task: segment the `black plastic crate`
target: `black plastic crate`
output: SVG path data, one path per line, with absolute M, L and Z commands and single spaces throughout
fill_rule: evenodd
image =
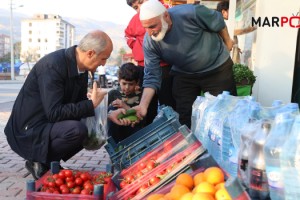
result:
M 110 156 L 113 165 L 116 169 L 120 171 L 125 168 L 133 164 L 147 153 L 169 138 L 169 137 L 178 132 L 179 127 L 181 126 L 178 119 L 178 114 L 170 107 L 164 107 L 159 114 L 161 115 L 151 124 L 118 143 L 117 144 L 111 136 L 106 142 L 105 148 Z

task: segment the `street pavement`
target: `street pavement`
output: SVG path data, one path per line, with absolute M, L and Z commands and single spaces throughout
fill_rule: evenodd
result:
M 4 128 L 10 115 L 13 105 L 14 101 L 21 86 L 25 79 L 20 78 L 15 81 L 0 81 L 0 90 L 2 84 L 2 92 L 4 87 L 7 88 L 8 84 L 10 89 L 0 94 L 0 200 L 24 200 L 26 197 L 26 180 L 33 180 L 33 177 L 29 174 L 25 167 L 25 160 L 12 151 L 10 147 L 7 142 L 6 137 L 4 133 Z M 76 170 L 101 171 L 105 171 L 106 165 L 110 163 L 109 156 L 106 151 L 103 147 L 96 151 L 91 151 L 83 150 L 81 151 L 66 162 L 62 162 L 61 165 L 64 167 Z

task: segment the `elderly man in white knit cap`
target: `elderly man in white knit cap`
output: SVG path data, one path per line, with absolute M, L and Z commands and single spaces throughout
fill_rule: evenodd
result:
M 152 97 L 159 89 L 161 85 L 161 69 L 159 66 L 160 59 L 172 65 L 171 75 L 174 76 L 172 92 L 176 102 L 176 110 L 179 114 L 179 119 L 181 124 L 185 124 L 190 128 L 191 122 L 192 105 L 196 98 L 202 92 L 209 92 L 214 95 L 218 95 L 224 91 L 229 91 L 232 95 L 236 95 L 236 88 L 232 69 L 233 63 L 230 57 L 229 50 L 231 50 L 233 43 L 229 36 L 223 17 L 219 12 L 209 9 L 202 5 L 185 4 L 176 6 L 167 10 L 161 3 L 156 0 L 150 0 L 143 3 L 140 9 L 140 19 L 143 26 L 147 32 L 144 38 L 143 48 L 145 56 L 145 72 L 143 85 L 144 91 L 140 105 L 135 108 L 139 117 L 145 116 L 150 101 Z

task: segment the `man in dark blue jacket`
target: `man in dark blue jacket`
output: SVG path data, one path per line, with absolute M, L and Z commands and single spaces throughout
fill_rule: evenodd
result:
M 90 94 L 90 99 L 87 99 L 88 77 L 88 71 L 95 72 L 98 66 L 102 65 L 104 66 L 112 51 L 113 47 L 110 37 L 102 31 L 98 30 L 89 33 L 79 42 L 78 46 L 74 46 L 67 49 L 58 50 L 47 55 L 39 60 L 32 69 L 27 78 L 17 97 L 10 117 L 4 131 L 7 137 L 8 142 L 13 151 L 22 157 L 27 160 L 25 164 L 26 168 L 30 171 L 35 179 L 40 178 L 49 168 L 51 161 L 67 160 L 78 152 L 83 149 L 82 143 L 88 134 L 87 127 L 80 120 L 87 117 L 95 115 L 94 110 L 100 103 L 103 99 L 107 92 L 101 88 L 97 88 L 97 84 L 93 84 L 93 89 Z

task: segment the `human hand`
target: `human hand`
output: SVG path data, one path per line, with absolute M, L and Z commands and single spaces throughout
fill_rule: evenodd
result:
M 113 107 L 121 108 L 128 109 L 130 108 L 126 103 L 119 99 L 114 100 L 111 104 Z
M 101 102 L 104 98 L 104 97 L 107 93 L 107 90 L 105 89 L 99 88 L 98 89 L 97 84 L 96 80 L 93 84 L 93 88 L 92 88 L 91 92 L 89 92 L 87 96 L 89 97 L 89 95 L 91 100 L 92 100 L 94 108 L 96 108 Z
M 109 119 L 116 124 L 122 126 L 129 126 L 129 125 L 133 126 L 140 121 L 133 122 L 128 119 L 124 118 L 120 119 L 118 119 L 118 115 L 122 114 L 126 114 L 126 110 L 122 108 L 112 111 L 111 110 L 108 116 Z
M 147 113 L 147 108 L 145 106 L 137 105 L 139 106 L 131 107 L 136 110 L 136 116 L 137 116 L 139 120 L 143 120 L 144 116 L 145 117 Z

